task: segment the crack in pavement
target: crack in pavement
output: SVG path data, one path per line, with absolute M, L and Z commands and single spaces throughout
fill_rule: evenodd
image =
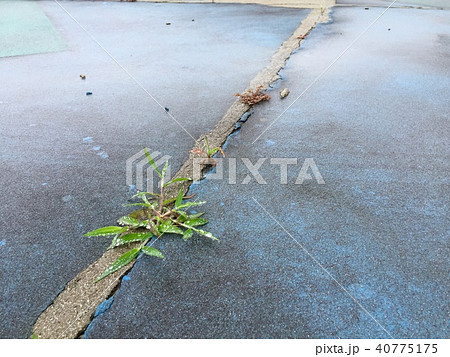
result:
M 121 278 L 131 270 L 134 263 L 128 265 L 95 284 L 94 281 L 111 263 L 128 250 L 136 245 L 131 244 L 126 247 L 120 247 L 107 251 L 97 260 L 68 283 L 65 288 L 39 317 L 33 327 L 32 334 L 38 338 L 63 338 L 68 339 L 81 337 L 93 319 L 98 306 L 108 299 L 113 297 L 120 286 Z M 272 57 L 270 63 L 251 81 L 247 90 L 254 90 L 262 84 L 264 90 L 269 88 L 272 83 L 280 79 L 279 73 L 291 55 L 301 44 L 305 35 L 309 34 L 318 23 L 325 23 L 329 21 L 330 8 L 324 9 L 313 9 L 294 32 L 279 48 Z M 200 136 L 193 149 L 203 146 L 203 138 L 207 135 L 210 147 L 221 147 L 236 129 L 236 123 L 252 108 L 237 99 L 222 118 L 211 131 Z M 197 155 L 189 151 L 189 156 L 180 169 L 174 177 L 192 177 L 193 169 L 193 160 Z M 175 196 L 182 186 L 186 193 L 191 183 L 183 183 L 168 187 L 167 194 Z

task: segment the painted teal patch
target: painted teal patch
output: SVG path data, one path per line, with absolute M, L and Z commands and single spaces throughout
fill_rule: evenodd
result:
M 0 1 L 0 57 L 5 57 L 27 55 L 41 53 L 56 52 L 68 49 L 68 46 L 55 28 L 36 2 L 30 1 Z

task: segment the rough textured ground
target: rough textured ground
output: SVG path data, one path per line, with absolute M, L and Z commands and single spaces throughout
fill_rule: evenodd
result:
M 186 243 L 175 237 L 162 240 L 155 245 L 167 258 L 162 261 L 141 259 L 127 276 L 118 292 L 103 307 L 86 332 L 87 338 L 249 338 L 253 337 L 274 338 L 443 338 L 449 336 L 449 220 L 448 216 L 449 128 L 448 110 L 450 78 L 448 73 L 450 53 L 448 11 L 391 9 L 303 95 L 293 104 L 301 94 L 384 9 L 338 8 L 333 14 L 334 22 L 316 29 L 282 72 L 284 80 L 273 91 L 273 100 L 260 106 L 224 147 L 228 158 L 237 158 L 237 184 L 231 185 L 225 180 L 213 180 L 211 176 L 190 190 L 209 203 L 205 207 L 211 222 L 206 227 L 221 238 L 220 244 L 195 238 Z M 297 157 L 300 164 L 288 168 L 287 185 L 280 185 L 280 170 L 267 159 L 259 171 L 268 184 L 243 183 L 248 172 L 241 160 L 245 156 L 255 163 L 258 158 Z M 314 179 L 294 186 L 304 158 L 313 158 L 325 181 L 321 186 Z M 282 101 L 275 96 L 282 87 L 289 87 L 292 93 Z M 254 140 L 291 104 L 290 109 L 252 145 Z M 225 163 L 224 178 L 228 177 L 229 171 Z
M 134 262 L 124 267 L 119 271 L 98 283 L 93 283 L 93 277 L 98 276 L 114 261 L 124 253 L 124 249 L 114 249 L 107 252 L 68 283 L 66 287 L 46 310 L 40 315 L 33 328 L 33 335 L 39 338 L 73 338 L 82 335 L 93 317 L 98 314 L 97 309 L 103 311 L 105 305 L 110 306 L 114 297 L 109 298 L 120 285 L 122 278 L 132 267 Z M 329 21 L 328 12 L 315 9 L 306 17 L 295 31 L 280 47 L 272 57 L 269 64 L 251 81 L 248 90 L 253 90 L 261 86 L 266 89 L 279 77 L 278 73 L 284 66 L 291 53 L 298 48 L 306 34 L 310 33 L 316 24 Z M 230 134 L 236 130 L 237 122 L 242 122 L 250 113 L 250 106 L 237 99 L 222 118 L 207 135 L 210 148 L 223 145 Z M 193 159 L 199 155 L 195 154 L 195 150 L 206 150 L 202 135 L 197 141 L 185 162 L 177 173 L 175 177 L 195 177 L 199 174 L 193 172 Z M 175 197 L 182 186 L 187 193 L 191 182 L 182 182 L 167 187 L 165 194 L 169 197 Z
M 28 337 L 37 318 L 72 278 L 101 256 L 108 243 L 108 239 L 82 238 L 82 234 L 92 229 L 114 223 L 125 211 L 122 205 L 132 196 L 125 182 L 125 161 L 145 146 L 172 157 L 172 172 L 177 172 L 195 142 L 115 63 L 54 1 L 39 1 L 38 6 L 70 49 L 62 52 L 0 58 L 0 132 L 2 169 L 0 173 L 0 211 L 2 235 L 0 239 L 0 320 L 0 337 Z M 198 5 L 103 2 L 70 2 L 60 3 L 163 105 L 195 139 L 213 127 L 235 100 L 233 94 L 244 89 L 259 70 L 265 66 L 276 49 L 298 26 L 309 11 L 240 5 Z M 81 80 L 80 74 L 86 75 L 86 80 Z
M 398 0 L 394 2 L 394 0 L 337 0 L 336 3 L 338 5 L 346 5 L 369 6 L 379 6 L 386 7 L 391 5 L 394 7 L 404 6 L 413 7 L 411 6 L 420 7 L 428 7 L 449 8 L 450 6 L 449 2 L 446 0 Z

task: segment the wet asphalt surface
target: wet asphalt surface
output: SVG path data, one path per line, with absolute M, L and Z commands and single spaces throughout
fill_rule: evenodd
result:
M 449 128 L 450 47 L 448 10 L 389 9 L 345 54 L 341 54 L 384 9 L 335 8 L 331 23 L 316 28 L 282 71 L 283 80 L 276 84 L 271 92 L 273 99 L 256 107 L 255 112 L 228 141 L 224 148 L 228 158 L 237 158 L 236 184 L 229 184 L 229 161 L 224 161 L 224 179 L 218 180 L 211 175 L 190 189 L 201 200 L 209 201 L 204 208 L 210 221 L 206 227 L 222 240 L 219 244 L 195 236 L 187 243 L 176 237 L 167 237 L 154 244 L 166 256 L 164 260 L 140 259 L 112 299 L 102 305 L 84 336 L 90 338 L 444 338 L 449 337 L 449 213 Z M 326 184 L 319 184 L 311 170 L 302 184 L 295 184 L 305 158 L 312 158 Z M 299 164 L 287 167 L 287 184 L 280 184 L 280 165 L 270 164 L 270 158 L 295 158 Z M 253 162 L 266 158 L 258 172 L 267 184 L 259 184 L 241 159 L 248 158 Z M 278 99 L 278 91 L 287 86 L 292 93 L 284 100 Z M 324 70 L 339 56 L 338 61 L 323 75 Z M 266 132 L 267 126 L 279 117 Z
M 36 4 L 53 26 L 52 37 L 58 32 L 67 50 L 50 53 L 37 53 L 29 55 L 0 58 L 0 155 L 1 159 L 0 214 L 1 233 L 0 240 L 0 338 L 26 338 L 39 315 L 73 277 L 101 256 L 108 244 L 109 239 L 83 238 L 83 233 L 102 226 L 114 224 L 116 219 L 128 211 L 123 206 L 135 191 L 126 184 L 125 161 L 145 147 L 171 157 L 171 172 L 176 173 L 195 141 L 168 115 L 164 108 L 195 138 L 211 129 L 235 100 L 233 94 L 246 88 L 249 82 L 268 62 L 272 54 L 308 14 L 309 10 L 264 7 L 255 5 L 179 4 L 124 3 L 114 2 L 62 2 L 63 7 L 78 21 L 79 26 L 53 1 L 41 1 Z M 86 33 L 79 25 L 83 26 L 112 56 L 140 82 L 155 100 L 140 88 Z M 42 50 L 59 48 L 43 41 Z M 15 33 L 18 39 L 23 35 Z

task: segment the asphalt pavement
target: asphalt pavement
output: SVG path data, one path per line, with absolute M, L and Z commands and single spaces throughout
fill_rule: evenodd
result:
M 112 224 L 127 211 L 122 207 L 136 190 L 126 184 L 126 160 L 145 147 L 171 157 L 171 173 L 175 173 L 184 161 L 198 136 L 210 130 L 235 100 L 234 93 L 245 89 L 255 74 L 269 62 L 271 56 L 307 15 L 309 10 L 267 7 L 257 5 L 205 4 L 169 4 L 61 1 L 61 7 L 54 1 L 25 2 L 0 1 L 0 18 L 9 19 L 0 26 L 2 40 L 12 45 L 0 51 L 0 155 L 1 159 L 0 214 L 1 229 L 0 244 L 0 338 L 27 338 L 37 318 L 72 278 L 102 255 L 110 239 L 81 237 L 89 230 Z
M 176 237 L 165 237 L 154 244 L 165 256 L 164 260 L 140 259 L 112 298 L 102 305 L 85 334 L 87 338 L 443 338 L 449 337 L 449 236 L 450 226 L 448 206 L 450 152 L 449 147 L 450 28 L 448 11 L 404 8 L 390 9 L 382 15 L 385 8 L 343 7 L 334 9 L 331 23 L 318 26 L 289 61 L 271 92 L 272 99 L 256 107 L 254 113 L 226 143 L 222 180 L 219 167 L 204 180 L 192 186 L 190 192 L 208 202 L 204 208 L 210 221 L 206 227 L 222 240 L 218 243 L 195 237 L 186 243 Z M 278 92 L 286 86 L 291 94 L 281 101 Z M 285 176 L 281 173 L 282 162 L 287 167 Z

